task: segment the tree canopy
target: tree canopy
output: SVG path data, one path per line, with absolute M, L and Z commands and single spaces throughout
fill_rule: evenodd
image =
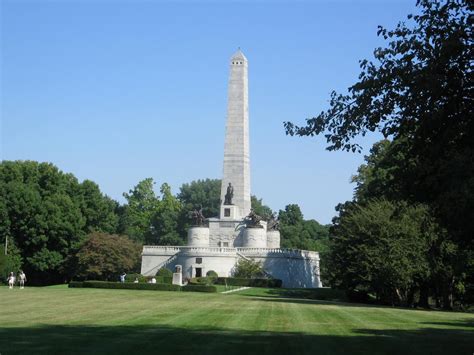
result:
M 379 130 L 389 140 L 376 144 L 353 180 L 357 184 L 354 203 L 366 209 L 374 198 L 388 199 L 395 207 L 406 202 L 412 207 L 423 206 L 444 232 L 439 232 L 431 250 L 436 260 L 431 266 L 439 271 L 436 283 L 431 282 L 435 296 L 442 292 L 444 307 L 450 307 L 456 285 L 472 284 L 472 277 L 468 277 L 474 255 L 474 177 L 474 90 L 472 69 L 473 65 L 473 3 L 466 0 L 418 0 L 419 14 L 411 15 L 392 30 L 379 26 L 378 35 L 387 41 L 386 47 L 374 49 L 374 60 L 360 60 L 361 72 L 357 82 L 344 94 L 332 92 L 328 109 L 305 121 L 307 125 L 299 126 L 291 122 L 284 122 L 287 134 L 302 136 L 325 135 L 328 150 L 361 151 L 361 146 L 355 141 L 355 137 Z M 341 210 L 338 218 L 343 218 L 345 212 Z

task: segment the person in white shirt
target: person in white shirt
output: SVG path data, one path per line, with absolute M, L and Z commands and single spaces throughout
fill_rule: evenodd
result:
M 24 289 L 24 286 L 26 281 L 26 277 L 25 273 L 21 270 L 20 269 L 19 279 L 20 289 Z

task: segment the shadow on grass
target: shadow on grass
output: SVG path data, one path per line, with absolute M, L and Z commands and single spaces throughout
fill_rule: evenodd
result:
M 0 328 L 0 354 L 7 354 L 129 354 L 146 354 L 150 353 L 165 354 L 322 354 L 404 354 L 408 353 L 419 354 L 471 354 L 474 347 L 473 329 L 433 328 L 427 328 L 412 330 L 387 330 L 355 329 L 350 336 L 322 335 L 301 333 L 244 331 L 213 328 L 182 328 L 163 325 L 138 325 L 134 326 L 46 326 L 30 328 Z M 455 322 L 446 324 L 450 326 L 463 326 L 472 328 L 472 319 L 463 323 Z

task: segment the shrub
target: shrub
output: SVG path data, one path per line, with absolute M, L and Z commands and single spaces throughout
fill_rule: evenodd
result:
M 215 284 L 224 285 L 226 284 L 232 286 L 238 286 L 259 287 L 274 288 L 278 288 L 282 286 L 282 281 L 278 279 L 259 279 L 241 278 L 229 277 L 231 278 L 218 277 L 215 282 Z
M 132 282 L 132 283 L 138 278 L 139 283 L 145 283 L 148 281 L 146 277 L 140 274 L 127 274 L 125 278 L 125 281 L 128 282 Z
M 163 276 L 163 283 L 166 284 L 172 284 L 173 277 Z
M 195 278 L 191 278 L 189 281 L 189 284 L 198 285 L 210 285 L 214 284 L 217 279 L 218 278 L 212 277 L 199 277 Z
M 256 261 L 252 259 L 239 259 L 235 267 L 233 275 L 234 277 L 243 278 L 253 278 L 262 277 L 264 274 L 261 261 Z
M 83 281 L 83 287 L 88 288 L 92 288 L 115 289 L 124 289 L 147 290 L 151 290 L 172 291 L 178 291 L 182 288 L 178 285 L 160 284 L 136 283 L 123 283 L 115 282 L 93 281 Z
M 200 292 L 204 292 L 213 293 L 217 292 L 217 288 L 215 286 L 201 285 L 188 285 L 181 287 L 182 292 L 183 291 Z
M 164 268 L 159 269 L 156 275 L 156 276 L 171 277 L 172 279 L 173 273 L 169 269 L 162 267 Z
M 83 286 L 83 282 L 81 281 L 70 281 L 68 287 L 71 288 L 82 288 Z
M 215 271 L 211 270 L 209 270 L 208 272 L 207 270 L 206 276 L 208 277 L 212 277 L 217 278 L 218 276 L 218 275 Z

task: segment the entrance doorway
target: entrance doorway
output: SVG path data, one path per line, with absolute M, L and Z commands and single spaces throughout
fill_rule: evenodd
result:
M 202 268 L 196 268 L 195 271 L 196 269 L 196 273 L 195 277 L 202 277 Z

